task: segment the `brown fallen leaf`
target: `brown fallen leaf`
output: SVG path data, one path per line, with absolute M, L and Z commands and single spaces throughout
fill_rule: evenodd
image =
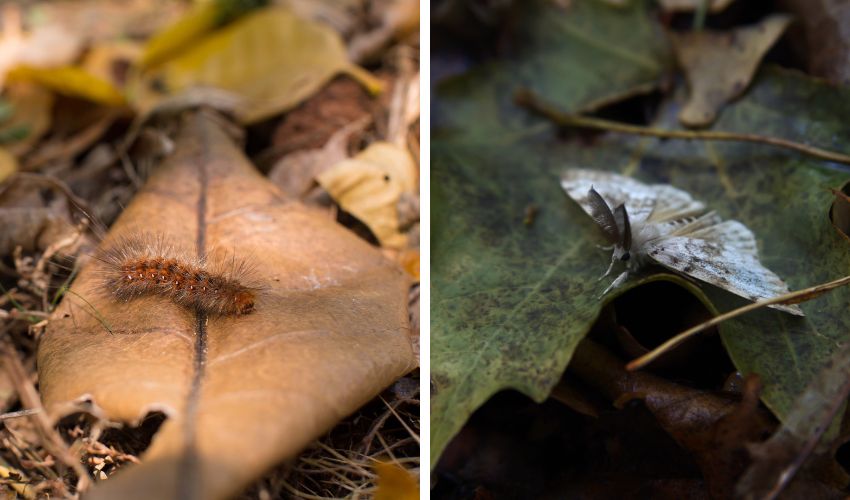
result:
M 250 264 L 259 283 L 254 311 L 243 316 L 209 317 L 175 304 L 165 297 L 149 296 L 124 303 L 112 298 L 95 266 L 84 268 L 53 316 L 38 351 L 39 380 L 44 404 L 53 416 L 67 402 L 88 398 L 110 420 L 136 423 L 153 410 L 168 416 L 137 466 L 128 468 L 95 489 L 88 498 L 230 498 L 276 463 L 290 457 L 414 366 L 410 345 L 407 300 L 409 281 L 404 272 L 346 229 L 298 203 L 285 201 L 278 190 L 252 167 L 214 121 L 204 113 L 193 113 L 184 118 L 174 153 L 156 171 L 109 231 L 104 246 L 140 232 L 158 234 L 182 248 L 195 248 L 202 255 L 217 247 Z M 177 255 L 190 260 L 194 255 Z
M 632 399 L 641 399 L 660 424 L 679 444 L 692 453 L 702 473 L 712 498 L 729 498 L 728 493 L 733 490 L 736 477 L 740 474 L 747 457 L 745 445 L 749 441 L 757 441 L 774 427 L 771 417 L 758 406 L 758 386 L 753 379 L 746 386 L 743 401 L 739 404 L 733 399 L 681 385 L 647 373 L 627 372 L 619 359 L 595 342 L 585 339 L 579 345 L 569 367 L 570 371 L 586 383 L 598 389 L 619 406 Z
M 404 193 L 415 194 L 418 181 L 418 171 L 415 162 L 408 151 L 396 145 L 384 142 L 376 142 L 353 158 L 342 161 L 316 178 L 319 183 L 344 210 L 352 214 L 369 227 L 383 247 L 405 248 L 408 238 L 402 231 L 398 207 Z
M 748 86 L 763 56 L 782 34 L 790 23 L 791 16 L 775 13 L 755 25 L 739 28 L 726 32 L 701 31 L 670 35 L 677 59 L 687 78 L 690 89 L 689 99 L 679 114 L 679 121 L 687 127 L 702 127 L 712 124 L 723 105 L 742 94 Z
M 311 187 L 315 187 L 316 177 L 348 157 L 348 143 L 351 136 L 364 130 L 369 124 L 371 120 L 369 116 L 364 115 L 360 119 L 352 121 L 335 132 L 322 148 L 301 150 L 284 156 L 274 165 L 269 173 L 269 180 L 274 183 L 289 196 L 295 199 L 303 199 Z

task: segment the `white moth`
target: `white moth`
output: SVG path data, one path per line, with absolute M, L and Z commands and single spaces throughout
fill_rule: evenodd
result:
M 654 263 L 713 285 L 753 301 L 769 299 L 789 292 L 787 285 L 775 274 L 759 262 L 755 237 L 751 231 L 740 222 L 732 220 L 724 221 L 713 211 L 706 212 L 704 203 L 695 200 L 686 192 L 665 184 L 647 185 L 630 178 L 609 172 L 581 169 L 569 169 L 561 177 L 561 186 L 602 229 L 613 251 L 610 267 L 600 279 L 609 275 L 619 260 L 626 268 L 601 295 L 623 284 L 630 274 L 650 264 Z M 771 307 L 799 316 L 805 315 L 798 306 L 777 304 Z

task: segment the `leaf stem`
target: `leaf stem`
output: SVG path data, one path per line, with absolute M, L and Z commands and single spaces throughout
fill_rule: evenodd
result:
M 671 338 L 656 348 L 640 357 L 635 359 L 626 365 L 626 369 L 630 371 L 637 370 L 645 366 L 691 337 L 705 330 L 722 322 L 769 305 L 780 304 L 791 304 L 798 303 L 812 299 L 835 288 L 850 284 L 850 275 L 834 281 L 792 292 L 767 300 L 746 305 L 715 317 L 691 328 Z
M 620 122 L 562 112 L 550 104 L 545 102 L 528 89 L 519 89 L 515 95 L 515 103 L 545 117 L 559 126 L 585 128 L 653 137 L 692 140 L 738 141 L 766 144 L 799 152 L 812 157 L 829 161 L 850 165 L 850 155 L 835 152 L 777 137 L 746 133 L 708 130 L 674 130 L 626 124 Z

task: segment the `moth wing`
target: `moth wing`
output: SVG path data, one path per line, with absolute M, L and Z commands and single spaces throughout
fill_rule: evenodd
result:
M 646 220 L 654 210 L 658 198 L 654 186 L 647 185 L 628 177 L 605 171 L 582 169 L 568 169 L 562 174 L 561 185 L 568 195 L 580 205 L 589 216 L 593 217 L 593 207 L 588 195 L 591 187 L 605 200 L 609 207 L 614 207 L 623 204 L 627 207 L 630 219 L 633 223 Z
M 694 223 L 683 228 L 677 235 L 698 239 L 721 242 L 725 246 L 743 253 L 747 253 L 757 257 L 758 253 L 757 244 L 754 234 L 743 224 L 734 220 L 729 220 L 706 226 L 697 224 L 700 218 Z
M 694 216 L 704 212 L 706 207 L 702 202 L 695 200 L 686 192 L 669 185 L 658 184 L 649 186 L 655 192 L 657 199 L 655 206 L 648 218 L 649 222 L 657 222 L 680 219 Z
M 657 263 L 728 291 L 754 302 L 775 297 L 789 292 L 787 285 L 775 274 L 760 263 L 756 254 L 740 250 L 734 243 L 681 236 L 675 236 L 652 241 L 647 245 L 647 254 Z M 799 306 L 778 304 L 770 307 L 800 316 L 804 315 Z

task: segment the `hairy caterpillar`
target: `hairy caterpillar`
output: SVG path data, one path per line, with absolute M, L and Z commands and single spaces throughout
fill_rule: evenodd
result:
M 105 248 L 98 251 L 95 257 L 100 263 L 99 270 L 104 288 L 115 299 L 125 302 L 144 296 L 159 296 L 164 297 L 181 306 L 201 311 L 213 316 L 237 316 L 251 313 L 255 307 L 257 287 L 246 284 L 250 274 L 250 266 L 232 256 L 223 258 L 217 251 L 202 259 L 187 258 L 191 253 L 167 243 L 159 236 L 144 233 L 133 236 L 120 238 Z

